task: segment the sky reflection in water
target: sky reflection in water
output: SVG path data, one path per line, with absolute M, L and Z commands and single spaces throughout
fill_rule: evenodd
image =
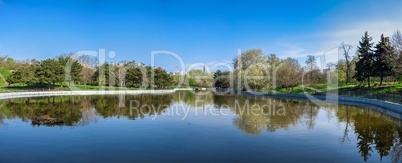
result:
M 0 147 L 0 162 L 38 162 L 53 160 L 64 162 L 79 161 L 125 161 L 207 161 L 211 160 L 227 162 L 232 161 L 275 161 L 294 162 L 302 160 L 307 161 L 334 162 L 399 162 L 402 154 L 402 122 L 370 109 L 339 105 L 317 106 L 308 101 L 232 96 L 196 95 L 186 92 L 178 92 L 170 95 L 149 95 L 127 96 L 90 96 L 29 98 L 5 100 L 0 102 L 0 128 L 1 134 Z M 47 115 L 65 120 L 64 125 L 31 125 L 30 118 L 34 115 Z M 251 107 L 256 105 L 265 107 Z

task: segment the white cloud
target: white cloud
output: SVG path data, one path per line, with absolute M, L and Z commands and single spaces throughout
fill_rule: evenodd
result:
M 325 60 L 327 63 L 331 62 L 335 62 L 343 56 L 339 56 L 337 48 L 342 41 L 353 46 L 353 49 L 349 52 L 354 55 L 359 42 L 366 31 L 368 31 L 369 35 L 373 38 L 372 42 L 377 43 L 379 40 L 382 33 L 386 36 L 390 36 L 400 27 L 402 27 L 402 22 L 395 18 L 392 20 L 386 20 L 388 19 L 379 20 L 348 22 L 332 22 L 335 27 L 328 29 L 324 29 L 320 32 L 299 36 L 295 39 L 285 42 L 279 42 L 275 45 L 279 51 L 277 52 L 282 58 L 287 57 L 291 57 L 299 59 L 301 62 L 308 55 L 321 56 L 325 54 Z M 342 25 L 336 25 L 338 24 L 344 24 Z
M 337 50 L 333 51 L 332 49 L 336 49 L 340 44 L 342 42 L 353 45 L 354 49 L 350 52 L 354 54 L 358 44 L 365 31 L 368 31 L 369 35 L 373 37 L 373 42 L 377 43 L 379 40 L 382 33 L 386 36 L 391 36 L 397 28 L 402 28 L 402 10 L 399 9 L 401 4 L 401 1 L 371 1 L 365 4 L 361 4 L 355 1 L 344 1 L 321 17 L 320 24 L 317 31 L 299 34 L 293 34 L 292 38 L 284 38 L 286 41 L 277 42 L 272 48 L 277 49 L 276 53 L 282 57 L 305 57 L 308 55 L 321 55 L 325 53 L 329 56 L 337 57 Z

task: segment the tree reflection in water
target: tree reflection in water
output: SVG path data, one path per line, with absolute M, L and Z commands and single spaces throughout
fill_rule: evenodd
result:
M 391 156 L 393 162 L 400 162 L 402 153 L 402 126 L 401 121 L 391 118 L 377 111 L 358 107 L 339 105 L 318 106 L 308 101 L 254 97 L 234 95 L 219 96 L 208 93 L 201 95 L 194 94 L 187 92 L 178 92 L 168 95 L 126 95 L 124 98 L 124 107 L 120 106 L 119 100 L 118 96 L 76 96 L 54 97 L 28 98 L 14 99 L 4 100 L 0 102 L 0 125 L 7 125 L 5 120 L 18 118 L 25 122 L 30 122 L 30 118 L 35 115 L 48 115 L 52 117 L 64 120 L 64 125 L 70 126 L 75 125 L 84 125 L 97 122 L 100 118 L 121 117 L 125 117 L 132 120 L 141 119 L 149 116 L 162 114 L 172 105 L 179 103 L 184 103 L 192 108 L 201 107 L 208 105 L 214 105 L 216 110 L 226 106 L 236 115 L 233 120 L 233 125 L 248 134 L 255 135 L 259 135 L 265 132 L 274 132 L 281 129 L 289 129 L 298 125 L 306 126 L 306 129 L 314 129 L 317 116 L 320 110 L 335 116 L 339 126 L 344 126 L 342 137 L 338 140 L 342 144 L 351 142 L 349 134 L 355 134 L 357 141 L 356 146 L 363 160 L 367 161 L 375 150 L 378 153 L 381 159 L 385 156 Z M 155 106 L 163 106 L 154 108 L 148 107 L 143 107 L 141 111 L 130 109 L 131 101 L 137 101 L 142 104 L 151 104 Z M 252 107 L 256 105 L 265 106 L 260 108 Z

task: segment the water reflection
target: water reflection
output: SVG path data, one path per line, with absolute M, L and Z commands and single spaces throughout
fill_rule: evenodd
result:
M 179 92 L 169 95 L 147 95 L 125 96 L 123 101 L 117 96 L 78 96 L 56 97 L 32 98 L 12 99 L 1 101 L 0 106 L 0 125 L 7 125 L 6 119 L 20 119 L 24 122 L 30 123 L 30 118 L 35 115 L 46 115 L 64 120 L 64 125 L 70 126 L 77 125 L 85 126 L 91 123 L 95 123 L 104 118 L 115 117 L 119 118 L 123 117 L 133 120 L 142 119 L 148 116 L 157 115 L 161 115 L 172 106 L 183 103 L 191 108 L 201 108 L 205 109 L 209 105 L 215 105 L 214 109 L 220 109 L 224 108 L 228 109 L 235 114 L 232 123 L 243 132 L 252 135 L 261 135 L 265 132 L 275 132 L 279 130 L 287 130 L 299 127 L 309 130 L 313 130 L 317 122 L 318 115 L 320 111 L 325 112 L 328 120 L 335 118 L 338 126 L 342 127 L 342 135 L 339 139 L 339 144 L 348 144 L 354 141 L 350 138 L 357 139 L 356 148 L 364 161 L 369 160 L 373 153 L 378 153 L 381 159 L 386 156 L 390 156 L 393 162 L 397 162 L 401 161 L 402 149 L 402 126 L 400 121 L 392 118 L 374 110 L 349 106 L 336 106 L 329 104 L 324 107 L 316 105 L 308 101 L 249 97 L 235 95 L 223 96 L 217 96 L 210 93 L 202 95 L 198 95 L 185 92 Z M 157 107 L 142 107 L 140 111 L 132 108 L 133 100 L 143 104 L 151 104 Z

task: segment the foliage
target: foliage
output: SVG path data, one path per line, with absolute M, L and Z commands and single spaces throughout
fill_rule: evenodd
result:
M 230 75 L 231 75 L 229 71 L 225 71 L 223 72 L 219 70 L 217 70 L 214 74 L 214 81 L 213 86 L 216 88 L 229 88 L 230 86 L 230 79 L 231 81 Z
M 188 84 L 189 85 L 195 87 L 203 87 L 212 86 L 213 84 L 213 77 L 211 73 L 206 72 L 202 70 L 197 69 L 193 69 L 189 71 L 188 71 L 186 75 L 186 80 Z
M 113 86 L 114 84 L 114 80 L 113 79 L 115 75 L 112 69 L 113 69 L 111 65 L 107 62 L 101 65 L 102 66 L 97 67 L 95 72 L 93 76 L 93 80 L 96 85 L 101 86 Z
M 370 77 L 373 76 L 374 72 L 374 66 L 375 62 L 374 61 L 374 57 L 372 49 L 373 43 L 371 42 L 372 38 L 368 34 L 368 32 L 365 32 L 365 35 L 361 38 L 363 39 L 359 42 L 358 51 L 358 60 L 356 63 L 356 67 L 355 69 L 356 73 L 354 76 L 355 79 L 359 81 L 363 81 L 367 78 L 368 87 L 370 87 Z
M 154 69 L 154 84 L 156 88 L 163 89 L 171 88 L 173 83 L 173 78 L 167 71 L 160 67 Z
M 244 52 L 240 55 L 233 59 L 234 68 L 235 68 L 234 74 L 234 78 L 239 80 L 235 80 L 234 87 L 241 87 L 239 89 L 249 89 L 257 91 L 262 90 L 268 87 L 267 83 L 269 82 L 269 75 L 268 57 L 263 54 L 262 50 L 258 49 L 252 49 Z
M 6 80 L 12 73 L 10 70 L 5 69 L 1 69 L 0 72 L 3 76 Z
M 127 87 L 129 87 L 140 88 L 144 84 L 142 83 L 147 82 L 143 80 L 147 80 L 148 77 L 146 69 L 143 67 L 144 68 L 136 67 L 130 67 L 129 69 L 128 67 L 125 78 L 126 83 L 125 83 Z
M 384 35 L 381 35 L 381 39 L 380 41 L 375 47 L 374 55 L 375 59 L 375 65 L 374 75 L 380 77 L 380 87 L 382 84 L 384 76 L 385 77 L 390 76 L 394 74 L 394 67 L 395 69 L 397 63 L 395 62 L 397 59 L 396 54 L 395 56 L 395 51 L 390 42 L 388 37 L 384 37 Z
M 280 66 L 277 71 L 278 71 L 277 74 L 281 74 L 277 76 L 277 84 L 282 87 L 286 88 L 288 94 L 289 93 L 292 91 L 288 88 L 294 89 L 292 88 L 300 84 L 301 84 L 301 77 L 302 69 L 300 65 L 297 60 L 290 58 L 288 58 L 284 60 L 284 61 Z

